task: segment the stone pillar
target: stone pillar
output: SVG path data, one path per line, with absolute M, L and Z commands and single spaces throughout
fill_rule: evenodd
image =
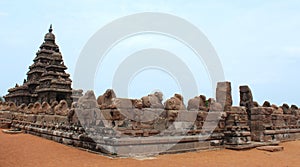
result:
M 231 110 L 226 112 L 227 115 L 225 123 L 224 142 L 224 144 L 226 144 L 228 148 L 236 148 L 242 145 L 250 144 L 251 142 L 251 138 L 250 129 L 248 125 L 247 124 L 248 120 L 247 116 L 246 109 L 245 107 L 231 107 Z
M 272 141 L 272 137 L 268 135 L 265 135 L 269 132 L 267 131 L 272 129 L 272 114 L 274 110 L 272 107 L 255 107 L 251 109 L 251 122 L 250 126 L 251 132 L 251 137 L 253 141 L 261 142 Z
M 216 102 L 221 104 L 223 108 L 225 111 L 229 111 L 232 105 L 232 101 L 231 88 L 231 83 L 229 82 L 218 82 L 216 90 Z
M 253 98 L 252 93 L 250 89 L 247 85 L 243 85 L 245 86 L 241 86 L 239 87 L 240 95 L 240 106 L 242 106 L 246 107 L 246 111 L 248 116 L 248 120 L 250 120 L 251 112 L 251 110 L 254 106 L 253 102 Z

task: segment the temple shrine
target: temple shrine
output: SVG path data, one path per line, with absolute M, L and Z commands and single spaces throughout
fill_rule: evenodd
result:
M 72 85 L 72 81 L 69 74 L 65 72 L 67 68 L 64 63 L 63 58 L 58 46 L 55 41 L 55 36 L 53 33 L 52 25 L 50 25 L 49 32 L 45 35 L 44 40 L 34 59 L 34 63 L 29 67 L 29 71 L 27 73 L 27 79 L 28 80 L 24 79 L 23 85 L 16 84 L 15 87 L 8 90 L 9 93 L 4 97 L 6 101 L 14 102 L 17 105 L 33 103 L 38 102 L 47 102 L 50 104 L 55 101 L 66 100 L 69 105 L 74 101 L 78 100 L 79 96 L 83 94 L 81 90 L 72 90 L 71 83 Z

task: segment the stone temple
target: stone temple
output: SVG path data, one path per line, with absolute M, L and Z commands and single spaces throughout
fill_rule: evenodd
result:
M 249 86 L 243 85 L 239 86 L 240 100 L 239 106 L 233 106 L 231 82 L 225 81 L 217 83 L 215 96 L 208 98 L 204 95 L 196 95 L 185 104 L 182 95 L 175 92 L 174 96 L 163 102 L 163 92 L 157 92 L 135 99 L 121 98 L 110 88 L 97 98 L 93 91 L 88 91 L 81 97 L 82 91 L 72 90 L 70 75 L 65 72 L 67 68 L 63 62 L 62 56 L 55 42 L 55 38 L 51 25 L 49 31 L 45 36 L 45 39 L 38 52 L 33 64 L 29 68 L 27 79 L 22 85 L 9 89 L 9 94 L 5 96 L 5 102 L 0 101 L 0 128 L 10 128 L 23 131 L 27 133 L 68 145 L 89 150 L 114 157 L 149 156 L 160 154 L 213 149 L 225 149 L 243 150 L 262 146 L 277 145 L 281 141 L 300 140 L 300 109 L 294 104 L 290 106 L 286 103 L 279 106 L 266 101 L 261 106 L 255 100 Z
M 73 100 L 77 101 L 82 92 L 81 90 L 77 91 L 72 89 L 71 85 L 72 81 L 69 74 L 65 72 L 67 68 L 64 63 L 63 58 L 58 46 L 55 41 L 55 36 L 52 32 L 52 25 L 50 25 L 49 32 L 45 34 L 44 40 L 39 49 L 34 59 L 34 63 L 29 67 L 29 71 L 27 73 L 27 81 L 25 78 L 23 85 L 16 84 L 15 87 L 8 90 L 9 93 L 4 97 L 6 101 L 14 102 L 17 105 L 33 103 L 38 102 L 47 102 L 50 104 L 55 101 L 66 100 L 69 105 L 71 104 Z

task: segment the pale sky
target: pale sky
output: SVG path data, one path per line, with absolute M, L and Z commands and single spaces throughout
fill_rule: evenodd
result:
M 237 105 L 239 100 L 238 86 L 246 84 L 250 86 L 255 100 L 262 104 L 265 99 L 280 106 L 283 102 L 300 105 L 300 76 L 299 72 L 300 56 L 300 1 L 296 0 L 238 0 L 222 0 L 202 1 L 198 0 L 182 1 L 176 0 L 142 1 L 114 0 L 110 1 L 98 0 L 92 0 L 76 1 L 72 0 L 46 1 L 34 0 L 30 1 L 0 0 L 0 17 L 1 29 L 0 33 L 1 65 L 0 95 L 7 95 L 7 89 L 12 87 L 17 83 L 22 83 L 39 47 L 43 41 L 44 36 L 47 32 L 50 24 L 53 24 L 54 32 L 56 36 L 56 42 L 60 47 L 65 63 L 69 68 L 67 72 L 73 75 L 77 59 L 82 49 L 90 37 L 103 26 L 120 17 L 141 12 L 159 12 L 171 14 L 182 18 L 197 26 L 206 36 L 212 44 L 217 52 L 222 64 L 226 80 L 231 81 L 234 104 Z M 119 58 L 123 58 L 135 51 L 149 47 L 158 47 L 170 50 L 180 55 L 183 60 L 189 65 L 192 71 L 202 71 L 196 79 L 201 93 L 212 96 L 209 86 L 209 80 L 201 63 L 195 65 L 192 58 L 192 52 L 185 48 L 180 46 L 180 44 L 165 37 L 154 35 L 132 37 L 121 43 L 107 55 L 107 62 L 117 62 Z M 170 77 L 156 71 L 147 71 L 135 77 L 129 88 L 131 97 L 137 98 L 147 94 L 157 86 L 162 90 L 167 98 L 179 90 Z M 97 79 L 95 77 L 95 90 L 98 95 L 111 87 L 110 73 L 102 74 L 99 67 Z M 150 88 L 140 82 L 146 76 L 158 76 L 160 83 Z M 104 62 L 103 68 L 109 68 L 110 64 Z

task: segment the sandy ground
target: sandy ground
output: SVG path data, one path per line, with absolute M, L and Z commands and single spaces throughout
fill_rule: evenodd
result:
M 284 146 L 284 151 L 278 152 L 270 152 L 260 151 L 255 149 L 244 151 L 221 150 L 215 151 L 205 151 L 166 155 L 161 155 L 154 158 L 141 160 L 126 158 L 114 158 L 114 159 L 80 150 L 75 148 L 56 143 L 55 142 L 38 137 L 26 134 L 4 134 L 1 129 L 0 136 L 0 167 L 33 167 L 37 166 L 42 167 L 87 167 L 106 166 L 110 167 L 139 166 L 168 167 L 166 166 L 185 166 L 189 167 L 196 166 L 261 166 L 265 167 L 272 166 L 277 166 L 281 167 L 286 166 L 291 166 L 300 167 L 300 141 L 296 141 L 283 143 L 280 145 Z

